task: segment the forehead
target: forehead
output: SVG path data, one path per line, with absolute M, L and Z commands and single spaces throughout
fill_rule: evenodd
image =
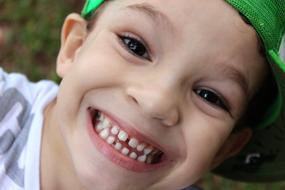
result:
M 162 33 L 165 35 L 171 34 L 167 37 L 177 40 L 175 42 L 182 44 L 193 43 L 193 40 L 196 41 L 205 42 L 210 45 L 217 42 L 222 45 L 228 46 L 227 50 L 242 50 L 245 45 L 252 45 L 247 49 L 258 50 L 258 45 L 257 36 L 255 30 L 246 23 L 239 13 L 223 0 L 154 0 L 123 0 L 119 1 L 111 1 L 113 9 L 109 11 L 106 11 L 112 18 L 117 17 L 116 12 L 126 13 L 127 19 L 122 21 L 127 22 L 132 21 L 136 24 L 141 25 L 147 24 L 148 25 L 153 24 L 153 28 L 160 29 L 152 33 Z M 248 51 L 251 55 L 253 53 Z M 146 27 L 145 29 L 150 29 Z M 255 53 L 260 53 L 256 51 Z
M 196 39 L 200 37 L 205 41 L 211 42 L 213 36 L 217 42 L 218 41 L 225 38 L 229 40 L 238 39 L 245 37 L 252 39 L 256 37 L 256 33 L 253 28 L 246 24 L 238 12 L 223 0 L 179 0 L 175 1 L 171 0 L 126 0 L 122 1 L 111 1 L 117 5 L 117 10 L 125 12 L 129 11 L 129 20 L 136 16 L 147 16 L 155 26 L 163 30 L 165 34 L 173 32 L 171 37 L 185 41 L 185 39 L 192 40 L 191 36 L 195 37 Z M 244 45 L 243 43 L 239 43 L 240 45 Z M 190 34 L 196 34 L 194 35 L 188 35 Z
M 237 12 L 237 11 L 233 9 L 230 5 L 223 0 L 179 0 L 175 1 L 171 0 L 123 0 L 119 1 L 111 1 L 120 7 L 127 7 L 133 5 L 146 5 L 146 7 L 159 12 L 162 12 L 168 17 L 172 24 L 178 26 L 182 24 L 184 25 L 194 17 L 198 21 L 206 21 L 205 18 L 209 20 L 213 20 L 219 17 L 219 23 L 229 20 L 233 21 L 234 20 L 241 22 L 241 18 Z M 152 16 L 158 16 L 157 14 Z M 200 18 L 196 17 L 199 16 Z

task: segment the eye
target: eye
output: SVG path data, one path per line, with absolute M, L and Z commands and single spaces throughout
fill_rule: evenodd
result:
M 146 47 L 142 41 L 138 39 L 135 38 L 135 37 L 120 35 L 119 37 L 122 42 L 124 47 L 132 54 L 140 58 L 146 59 L 150 61 L 151 61 L 151 59 L 148 51 Z
M 194 92 L 199 96 L 209 103 L 222 109 L 228 112 L 230 111 L 229 107 L 223 98 L 219 95 L 213 91 L 208 89 L 194 89 Z

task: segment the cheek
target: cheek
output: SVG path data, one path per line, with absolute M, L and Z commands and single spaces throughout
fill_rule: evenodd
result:
M 67 98 L 71 98 L 75 101 L 79 101 L 88 91 L 97 89 L 104 88 L 112 87 L 121 83 L 122 76 L 126 76 L 123 73 L 124 70 L 121 68 L 119 68 L 120 63 L 116 62 L 109 57 L 108 59 L 103 59 L 104 56 L 101 55 L 93 57 L 93 56 L 82 54 L 82 59 L 79 59 L 74 62 L 74 65 L 68 74 L 63 78 L 61 85 L 61 89 Z
M 179 150 L 182 154 L 178 162 L 178 166 L 171 173 L 168 177 L 168 181 L 171 181 L 178 185 L 183 185 L 185 186 L 194 183 L 202 177 L 211 169 L 212 162 L 216 154 L 223 143 L 222 143 L 226 137 L 227 132 L 221 132 L 227 130 L 215 129 L 216 128 L 222 128 L 214 125 L 217 123 L 211 122 L 210 126 L 208 122 L 202 121 L 205 120 L 200 117 L 197 123 L 192 121 L 186 128 L 186 125 L 182 132 L 183 134 L 180 143 Z M 171 186 L 172 184 L 166 184 Z
M 75 61 L 75 65 L 73 70 L 75 71 L 73 78 L 77 80 L 74 82 L 80 83 L 79 88 L 86 89 L 94 88 L 107 87 L 115 84 L 119 84 L 123 79 L 123 78 L 130 69 L 127 62 L 122 59 L 114 49 L 109 45 L 104 45 L 96 47 L 94 44 L 94 47 L 90 47 L 82 48 L 83 51 L 81 52 Z M 100 41 L 99 41 L 95 43 L 100 43 Z M 101 43 L 106 43 L 105 41 Z
M 220 121 L 213 119 L 199 117 L 195 120 L 198 122 L 192 122 L 192 127 L 186 127 L 184 130 L 184 135 L 186 151 L 186 158 L 189 162 L 191 167 L 198 173 L 202 173 L 206 171 L 211 168 L 211 164 L 215 156 L 223 144 L 226 139 L 229 135 L 232 128 L 232 123 L 223 121 Z

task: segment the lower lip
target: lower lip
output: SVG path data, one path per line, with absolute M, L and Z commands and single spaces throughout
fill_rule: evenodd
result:
M 149 164 L 141 163 L 128 157 L 121 154 L 102 139 L 99 136 L 95 131 L 93 127 L 92 118 L 88 110 L 87 112 L 87 118 L 88 132 L 91 139 L 95 146 L 99 151 L 102 154 L 109 160 L 119 166 L 128 170 L 135 172 L 146 172 L 154 170 L 159 168 L 166 164 L 167 163 L 163 162 L 156 164 L 151 165 Z

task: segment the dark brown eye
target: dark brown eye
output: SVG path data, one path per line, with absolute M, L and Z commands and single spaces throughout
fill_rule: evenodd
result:
M 229 111 L 229 109 L 227 105 L 221 97 L 214 92 L 210 90 L 206 89 L 195 89 L 194 92 L 199 96 L 209 103 L 213 105 L 221 108 L 226 111 Z
M 146 59 L 150 61 L 151 61 L 148 51 L 144 44 L 139 40 L 132 37 L 126 36 L 119 36 L 123 44 L 128 51 L 134 55 L 138 57 Z

